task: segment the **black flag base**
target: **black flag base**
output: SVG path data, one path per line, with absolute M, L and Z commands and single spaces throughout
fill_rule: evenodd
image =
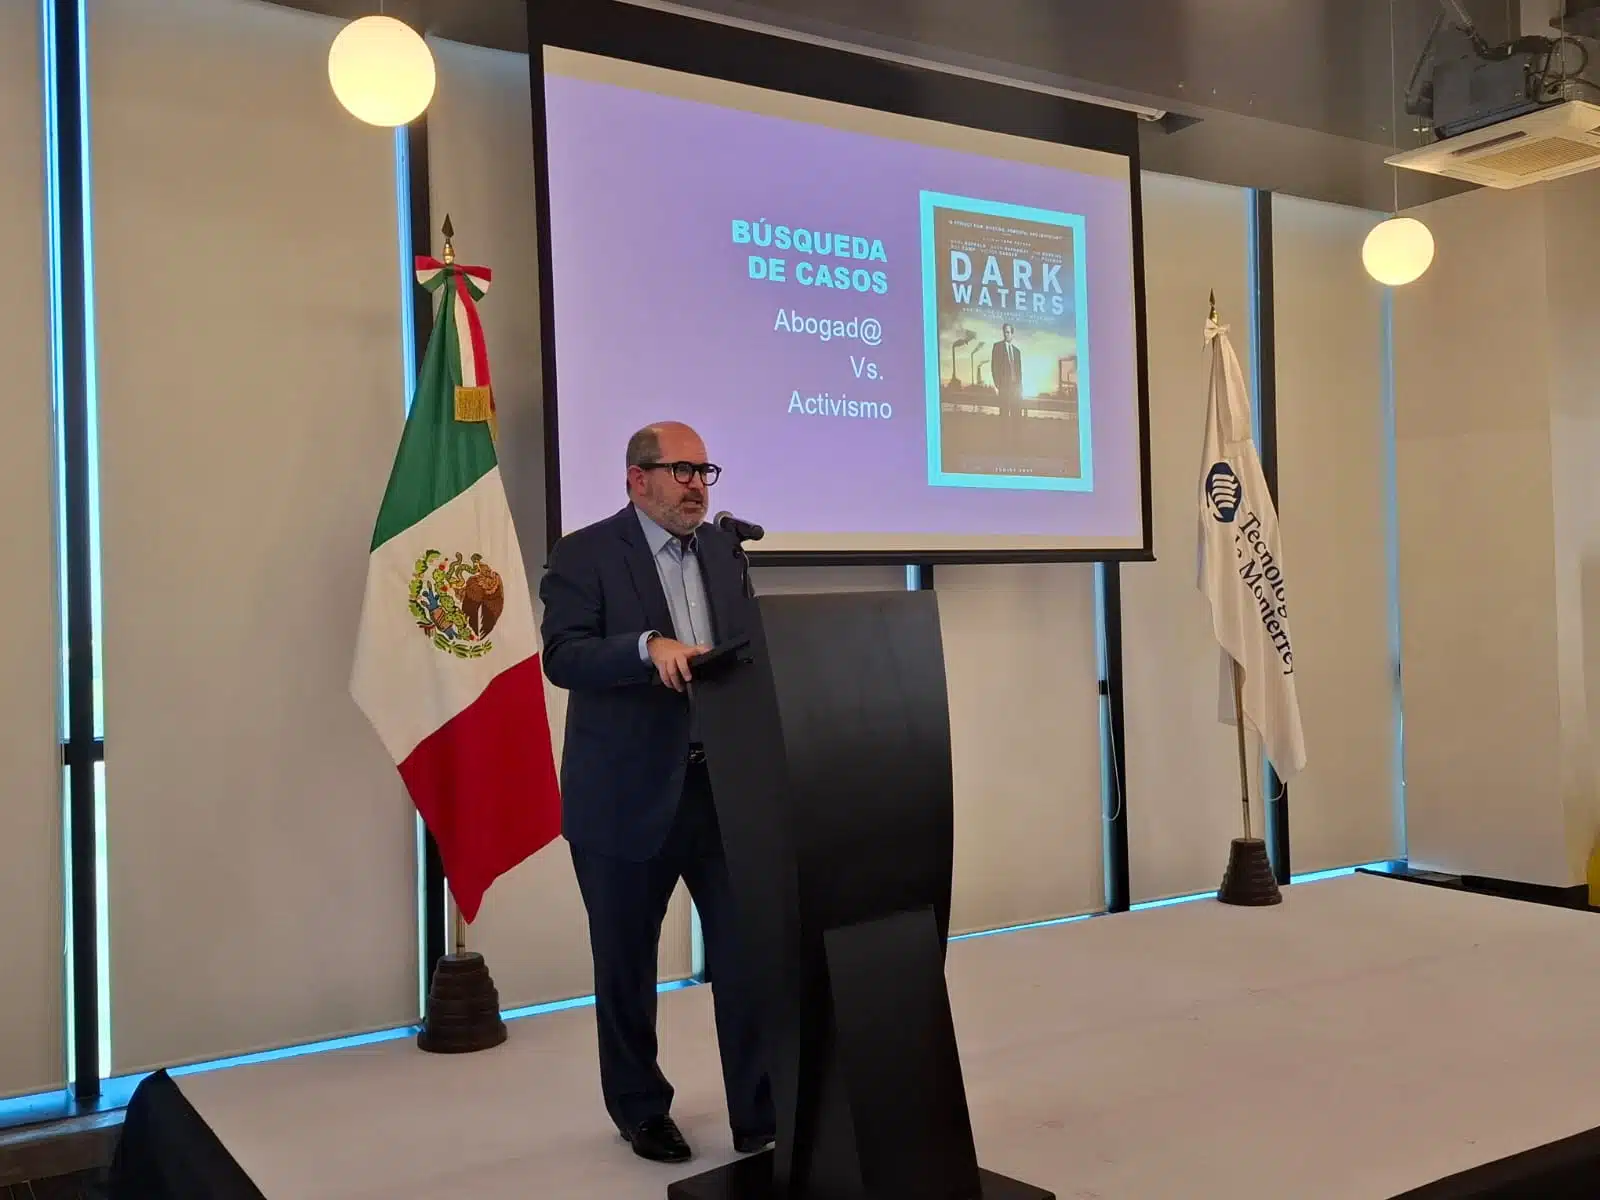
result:
M 1281 903 L 1282 895 L 1272 870 L 1264 840 L 1254 838 L 1237 838 L 1232 841 L 1229 860 L 1217 897 L 1221 903 L 1245 906 L 1268 906 Z
M 507 1040 L 507 1029 L 500 1015 L 498 993 L 482 955 L 475 952 L 446 955 L 439 960 L 432 979 L 423 1027 L 417 1037 L 417 1047 L 426 1052 L 451 1054 L 475 1052 L 496 1047 Z
M 779 1200 L 772 1178 L 771 1151 L 739 1160 L 727 1166 L 669 1185 L 668 1200 Z M 1054 1193 L 980 1169 L 979 1173 L 980 1193 L 961 1200 L 1055 1200 Z

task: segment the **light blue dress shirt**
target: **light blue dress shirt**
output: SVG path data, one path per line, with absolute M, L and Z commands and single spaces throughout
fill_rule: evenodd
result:
M 650 549 L 667 601 L 674 628 L 672 632 L 676 639 L 687 644 L 711 646 L 713 642 L 711 614 L 699 561 L 694 553 L 687 552 L 678 538 L 635 507 L 635 511 Z M 639 638 L 640 661 L 649 661 L 647 644 L 651 634 L 666 631 L 648 631 Z

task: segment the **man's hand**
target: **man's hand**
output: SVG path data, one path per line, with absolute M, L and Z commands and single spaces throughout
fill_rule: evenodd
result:
M 662 682 L 675 690 L 682 692 L 691 678 L 689 658 L 708 652 L 709 647 L 701 645 L 691 645 L 663 636 L 650 639 L 646 648 Z

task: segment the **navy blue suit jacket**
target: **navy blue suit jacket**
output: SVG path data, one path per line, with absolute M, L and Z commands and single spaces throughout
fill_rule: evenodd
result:
M 672 620 L 658 572 L 632 504 L 615 515 L 562 537 L 553 548 L 541 583 L 543 663 L 549 681 L 569 692 L 561 774 L 564 836 L 576 847 L 631 861 L 645 861 L 660 852 L 675 817 L 689 752 L 689 710 L 687 696 L 660 684 L 654 664 L 639 657 L 639 636 L 650 629 L 673 637 Z M 707 524 L 697 532 L 698 557 L 718 642 L 749 631 L 752 602 L 746 598 L 736 540 Z

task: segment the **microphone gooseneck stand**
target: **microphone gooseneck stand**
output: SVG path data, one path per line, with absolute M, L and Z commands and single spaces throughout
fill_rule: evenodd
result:
M 741 574 L 745 596 L 750 599 L 754 599 L 755 595 L 749 559 L 745 547 L 743 538 L 735 537 L 736 555 L 740 562 Z

